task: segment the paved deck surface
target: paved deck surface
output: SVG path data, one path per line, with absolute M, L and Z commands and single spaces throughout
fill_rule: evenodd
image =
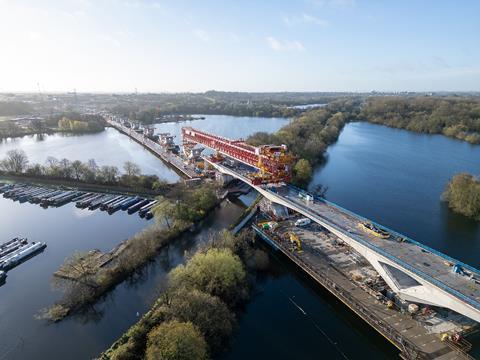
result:
M 480 272 L 474 268 L 465 269 L 476 278 L 471 280 L 468 276 L 457 274 L 452 271 L 452 265 L 458 262 L 444 255 L 429 250 L 414 242 L 401 240 L 407 238 L 393 233 L 389 239 L 383 239 L 363 230 L 358 226 L 364 219 L 326 202 L 318 201 L 305 201 L 298 196 L 298 191 L 285 187 L 279 191 L 279 195 L 300 206 L 305 207 L 319 217 L 341 229 L 352 238 L 362 240 L 380 252 L 388 255 L 402 266 L 406 265 L 411 267 L 415 273 L 430 281 L 463 301 L 480 310 Z

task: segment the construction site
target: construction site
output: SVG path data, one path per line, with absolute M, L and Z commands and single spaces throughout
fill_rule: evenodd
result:
M 401 357 L 411 359 L 469 359 L 472 346 L 468 340 L 469 336 L 477 331 L 480 318 L 480 271 L 394 231 L 308 192 L 290 185 L 295 157 L 285 145 L 271 145 L 251 146 L 242 139 L 233 140 L 188 127 L 182 127 L 182 143 L 178 147 L 170 134 L 155 135 L 151 130 L 141 129 L 116 119 L 109 119 L 110 124 L 145 146 L 184 175 L 188 181 L 201 181 L 208 178 L 227 184 L 234 180 L 243 182 L 264 197 L 251 220 L 251 225 L 261 239 L 295 263 L 301 270 L 325 288 L 389 341 L 398 348 Z

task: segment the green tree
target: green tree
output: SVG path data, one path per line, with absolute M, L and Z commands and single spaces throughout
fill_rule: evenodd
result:
M 311 178 L 312 174 L 312 168 L 309 161 L 305 159 L 301 159 L 299 160 L 298 160 L 294 167 L 294 176 L 293 181 L 296 185 L 303 186 L 307 185 Z
M 184 323 L 176 321 L 171 321 L 160 325 L 149 333 L 147 345 L 146 356 L 146 360 L 203 360 L 208 358 L 207 353 L 207 348 L 205 340 L 198 329 L 190 322 Z
M 169 279 L 172 287 L 177 289 L 181 288 L 196 289 L 206 292 L 214 296 L 217 296 L 228 304 L 234 304 L 244 299 L 247 287 L 246 280 L 246 274 L 241 261 L 237 255 L 234 255 L 230 249 L 216 249 L 214 248 L 202 253 L 197 253 L 184 265 L 180 265 L 171 271 Z
M 154 215 L 157 220 L 166 224 L 169 229 L 174 225 L 175 218 L 176 214 L 176 208 L 174 204 L 167 200 L 163 200 L 157 205 L 152 209 Z
M 480 180 L 467 173 L 462 173 L 454 176 L 447 186 L 443 195 L 443 199 L 448 202 L 449 207 L 454 211 L 469 217 L 480 220 Z
M 213 352 L 220 350 L 222 345 L 231 333 L 233 328 L 234 318 L 226 304 L 217 297 L 211 295 L 197 290 L 190 290 L 182 288 L 169 294 L 170 301 L 159 308 L 158 312 L 165 320 L 176 320 L 184 322 L 191 322 L 201 331 L 210 347 Z

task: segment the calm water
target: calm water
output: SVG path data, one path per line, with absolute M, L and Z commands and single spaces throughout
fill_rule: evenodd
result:
M 235 139 L 245 138 L 254 133 L 259 131 L 268 132 L 275 132 L 283 126 L 288 124 L 289 120 L 284 118 L 241 117 L 225 115 L 194 115 L 204 117 L 206 119 L 189 121 L 164 123 L 155 125 L 156 133 L 168 132 L 178 137 L 175 139 L 181 139 L 181 127 L 188 126 L 216 134 L 225 137 Z
M 353 123 L 346 126 L 341 134 L 338 142 L 329 148 L 327 164 L 316 171 L 310 187 L 320 184 L 328 186 L 327 199 L 405 234 L 425 244 L 479 268 L 480 264 L 480 223 L 455 214 L 439 199 L 450 178 L 457 173 L 464 172 L 480 175 L 480 147 L 438 135 L 426 135 L 365 123 Z
M 164 281 L 166 272 L 183 260 L 185 251 L 190 250 L 195 245 L 206 240 L 211 231 L 217 231 L 226 227 L 241 214 L 243 207 L 229 202 L 223 204 L 207 218 L 201 232 L 194 235 L 188 235 L 161 251 L 157 259 L 128 281 L 124 282 L 93 308 L 83 314 L 65 320 L 57 324 L 48 324 L 33 317 L 38 310 L 53 303 L 61 295 L 51 290 L 50 282 L 51 275 L 73 251 L 95 249 L 108 250 L 127 237 L 132 235 L 146 226 L 147 222 L 136 215 L 130 215 L 120 212 L 110 216 L 102 212 L 90 212 L 86 210 L 79 210 L 70 205 L 55 209 L 45 210 L 38 206 L 29 204 L 18 204 L 0 197 L 0 214 L 2 214 L 2 225 L 0 229 L 0 239 L 7 239 L 20 235 L 36 241 L 45 241 L 48 245 L 44 252 L 8 272 L 6 283 L 0 287 L 0 359 L 90 359 L 97 355 L 114 341 L 130 326 L 138 320 L 136 313 L 144 314 L 155 297 L 156 288 Z
M 86 359 L 94 356 L 107 347 L 136 320 L 136 312 L 144 313 L 154 298 L 156 284 L 162 281 L 167 270 L 182 261 L 184 252 L 205 239 L 211 230 L 224 228 L 243 211 L 241 207 L 228 202 L 210 216 L 201 233 L 178 241 L 167 249 L 133 281 L 124 282 L 92 311 L 52 326 L 33 319 L 33 314 L 59 296 L 50 290 L 49 281 L 51 274 L 74 249 L 109 249 L 122 239 L 142 228 L 145 220 L 119 213 L 110 217 L 102 213 L 83 212 L 72 207 L 44 210 L 36 206 L 16 203 L 0 198 L 0 212 L 2 219 L 0 239 L 20 235 L 48 242 L 46 251 L 10 272 L 5 285 L 0 288 L 0 359 L 7 349 L 15 349 L 5 359 L 56 358 Z M 479 267 L 480 225 L 451 213 L 439 199 L 445 184 L 452 175 L 460 171 L 480 173 L 480 148 L 439 136 L 422 135 L 363 123 L 352 123 L 345 127 L 337 144 L 329 147 L 327 163 L 317 170 L 311 186 L 320 183 L 329 187 L 327 197 L 341 205 L 380 222 L 444 252 Z M 259 287 L 239 319 L 239 325 L 231 347 L 222 359 L 270 358 L 277 359 L 312 359 L 321 357 L 330 359 L 361 358 L 384 359 L 396 357 L 396 352 L 389 344 L 324 291 L 295 269 L 279 255 L 272 253 L 269 270 L 258 279 Z M 224 136 L 233 136 L 225 130 Z
M 95 159 L 98 165 L 115 165 L 121 170 L 125 161 L 132 161 L 138 164 L 144 174 L 154 174 L 170 182 L 176 182 L 180 178 L 177 174 L 140 145 L 114 129 L 108 128 L 104 132 L 93 134 L 79 135 L 71 135 L 59 134 L 36 136 L 28 136 L 0 141 L 0 159 L 4 158 L 8 151 L 14 149 L 23 149 L 27 154 L 31 163 L 44 163 L 49 156 L 53 156 L 59 159 L 64 158 L 84 161 Z M 239 117 L 218 115 L 205 115 L 205 119 L 182 122 L 158 124 L 156 126 L 157 132 L 170 132 L 177 135 L 176 142 L 180 143 L 181 126 L 191 126 L 203 130 L 213 132 L 220 135 L 235 138 L 246 137 L 257 131 L 273 132 L 288 123 L 289 119 L 281 118 Z
M 94 158 L 98 166 L 107 165 L 117 166 L 121 171 L 125 161 L 132 161 L 139 165 L 143 173 L 148 174 L 154 174 L 170 182 L 175 182 L 180 178 L 177 174 L 139 144 L 112 128 L 107 128 L 105 131 L 93 134 L 77 135 L 69 135 L 63 134 L 24 136 L 26 137 L 9 139 L 0 142 L 0 158 L 4 158 L 9 150 L 16 149 L 21 149 L 25 151 L 28 156 L 31 163 L 39 163 L 43 164 L 49 156 L 53 156 L 59 159 L 66 158 L 70 160 L 77 160 L 86 161 Z
M 461 170 L 480 175 L 480 146 L 474 146 L 444 137 L 418 134 L 365 123 L 353 123 L 346 126 L 337 143 L 328 148 L 328 161 L 316 171 L 310 187 L 314 188 L 318 183 L 328 186 L 327 198 L 343 206 L 397 230 L 476 267 L 480 267 L 480 224 L 452 213 L 440 200 L 440 196 L 449 178 Z M 366 359 L 397 358 L 398 351 L 331 296 L 290 266 L 280 256 L 280 260 L 273 259 L 269 275 L 261 281 L 261 290 L 248 305 L 245 313 L 240 320 L 240 326 L 230 351 L 222 358 L 230 360 L 265 358 L 282 359 Z M 478 336 L 470 340 L 474 343 L 474 356 L 480 356 L 480 340 Z M 307 314 L 302 313 L 292 302 L 292 298 Z

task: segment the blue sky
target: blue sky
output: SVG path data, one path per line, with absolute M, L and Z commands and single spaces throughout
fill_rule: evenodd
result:
M 226 0 L 222 1 L 140 0 L 0 0 L 0 91 L 38 91 L 38 83 L 43 91 L 134 91 L 136 87 L 139 92 L 227 90 L 251 91 L 442 91 L 480 91 L 480 1 L 419 0 L 415 1 L 321 0 L 276 1 Z

